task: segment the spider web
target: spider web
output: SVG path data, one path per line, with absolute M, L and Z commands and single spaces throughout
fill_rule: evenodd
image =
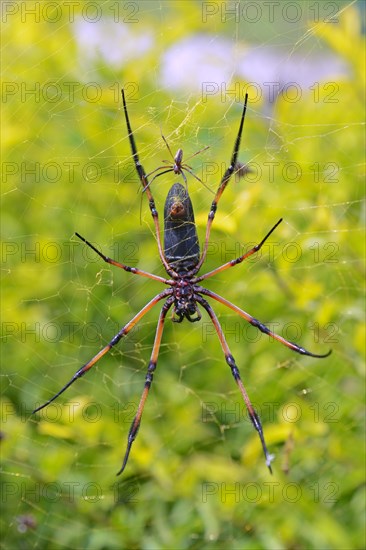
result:
M 72 17 L 67 3 L 44 3 L 38 19 L 36 3 L 5 3 L 4 85 L 2 221 L 3 253 L 3 370 L 2 375 L 4 534 L 4 548 L 15 548 L 26 535 L 28 546 L 86 547 L 183 546 L 186 541 L 228 541 L 243 548 L 242 530 L 250 534 L 253 545 L 290 544 L 299 540 L 311 545 L 357 546 L 347 529 L 352 524 L 357 538 L 360 501 L 356 489 L 363 478 L 359 460 L 364 340 L 362 239 L 364 142 L 361 25 L 362 2 L 297 3 L 267 11 L 259 4 L 160 2 L 98 3 L 99 8 L 78 4 Z M 166 323 L 153 385 L 123 479 L 113 480 L 121 464 L 129 427 L 138 406 L 154 338 L 159 306 L 150 311 L 124 340 L 37 418 L 28 416 L 33 408 L 47 400 L 162 288 L 157 283 L 107 265 L 73 235 L 75 230 L 118 261 L 164 276 L 158 256 L 153 222 L 133 166 L 120 98 L 121 83 L 125 87 L 128 109 L 141 161 L 148 173 L 170 158 L 161 136 L 162 132 L 174 153 L 182 147 L 185 159 L 208 145 L 209 149 L 187 161 L 204 185 L 187 175 L 201 247 L 212 197 L 231 158 L 245 91 L 250 95 L 239 158 L 242 165 L 220 201 L 202 274 L 239 255 L 258 243 L 280 217 L 285 218 L 260 254 L 206 282 L 206 286 L 266 323 L 276 332 L 318 354 L 333 348 L 332 357 L 322 360 L 301 357 L 269 339 L 219 304 L 213 303 L 248 392 L 261 417 L 268 447 L 275 455 L 275 481 L 267 476 L 261 449 L 211 323 L 204 313 L 201 323 Z M 292 534 L 274 539 L 276 513 L 266 529 L 256 530 L 271 501 L 262 483 L 280 483 L 281 494 L 273 493 L 281 514 L 291 500 L 282 493 L 289 482 L 302 491 L 302 514 L 311 521 L 306 503 L 321 503 L 322 517 L 311 535 L 303 533 L 301 513 L 292 512 Z M 165 195 L 178 177 L 170 173 L 156 179 L 152 188 L 162 223 Z M 171 524 L 169 536 L 151 525 L 150 501 L 160 522 Z M 242 492 L 248 482 L 262 491 L 259 498 Z M 344 517 L 344 525 L 334 527 L 337 513 Z M 248 515 L 247 506 L 254 502 L 260 509 Z

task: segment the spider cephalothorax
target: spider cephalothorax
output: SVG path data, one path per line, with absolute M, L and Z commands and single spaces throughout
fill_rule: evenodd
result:
M 239 165 L 237 160 L 248 99 L 246 95 L 240 123 L 230 163 L 219 185 L 209 212 L 203 249 L 201 254 L 194 218 L 193 207 L 187 190 L 187 184 L 184 169 L 200 181 L 192 172 L 190 167 L 182 163 L 183 152 L 180 148 L 174 158 L 174 165 L 167 168 L 163 166 L 152 171 L 149 175 L 158 172 L 150 182 L 140 162 L 128 115 L 124 93 L 122 89 L 123 106 L 133 159 L 138 176 L 149 201 L 149 206 L 154 222 L 160 259 L 170 278 L 161 277 L 121 263 L 106 256 L 79 234 L 75 233 L 85 244 L 91 248 L 106 262 L 123 269 L 128 272 L 159 281 L 168 287 L 153 298 L 126 324 L 119 331 L 105 347 L 79 369 L 65 386 L 44 404 L 33 411 L 39 411 L 53 401 L 86 372 L 128 333 L 152 307 L 160 301 L 164 299 L 157 325 L 155 339 L 150 360 L 148 364 L 144 387 L 138 409 L 129 431 L 127 445 L 121 469 L 118 474 L 122 473 L 127 463 L 130 451 L 138 432 L 145 403 L 151 386 L 160 348 L 165 319 L 169 310 L 173 308 L 173 321 L 180 323 L 185 318 L 191 322 L 199 321 L 201 317 L 198 304 L 206 311 L 212 322 L 218 337 L 228 365 L 241 393 L 253 425 L 259 435 L 267 465 L 270 471 L 272 458 L 267 449 L 260 419 L 253 407 L 241 379 L 238 368 L 228 346 L 219 321 L 213 309 L 204 297 L 208 297 L 228 307 L 256 328 L 299 354 L 321 358 L 327 357 L 331 352 L 321 355 L 312 353 L 274 333 L 262 323 L 240 308 L 219 295 L 197 284 L 223 271 L 239 264 L 260 249 L 282 220 L 281 218 L 260 242 L 246 253 L 218 267 L 210 272 L 197 276 L 206 257 L 212 223 L 216 212 L 218 203 L 231 177 Z M 169 190 L 164 209 L 164 250 L 162 246 L 158 215 L 150 185 L 155 178 L 167 172 L 183 175 L 186 187 L 176 182 Z

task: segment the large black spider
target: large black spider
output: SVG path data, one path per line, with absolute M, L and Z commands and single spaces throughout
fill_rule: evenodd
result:
M 158 215 L 148 178 L 140 162 L 128 115 L 124 91 L 122 90 L 123 107 L 133 159 L 138 176 L 149 201 L 149 205 L 155 226 L 158 249 L 161 261 L 170 278 L 164 278 L 121 263 L 104 255 L 82 236 L 76 232 L 77 237 L 96 252 L 104 261 L 131 273 L 159 281 L 169 287 L 153 298 L 113 337 L 111 341 L 90 360 L 80 368 L 63 388 L 44 404 L 33 411 L 34 413 L 41 410 L 53 401 L 92 367 L 135 326 L 148 311 L 161 300 L 165 300 L 160 312 L 151 357 L 148 365 L 145 383 L 138 409 L 129 431 L 127 446 L 122 466 L 117 475 L 121 474 L 126 466 L 131 448 L 139 429 L 145 403 L 150 389 L 157 363 L 165 319 L 169 310 L 173 308 L 172 321 L 179 323 L 185 318 L 191 322 L 200 321 L 201 315 L 198 303 L 208 313 L 218 336 L 226 361 L 241 392 L 251 420 L 260 438 L 267 465 L 272 474 L 271 463 L 272 458 L 267 449 L 259 416 L 254 409 L 241 379 L 238 368 L 228 346 L 219 321 L 213 309 L 204 297 L 206 296 L 228 307 L 262 332 L 272 337 L 299 354 L 320 358 L 327 357 L 331 352 L 321 355 L 312 353 L 274 333 L 264 324 L 221 296 L 203 287 L 198 283 L 239 264 L 258 251 L 281 222 L 281 218 L 258 244 L 241 256 L 226 263 L 203 275 L 197 275 L 206 258 L 211 228 L 219 201 L 231 177 L 238 167 L 237 161 L 248 99 L 246 94 L 238 132 L 235 142 L 230 164 L 221 181 L 211 205 L 208 217 L 203 252 L 201 253 L 195 224 L 192 204 L 186 187 L 178 183 L 173 184 L 168 193 L 164 209 L 164 250 L 162 246 Z M 182 175 L 185 182 L 184 169 L 192 174 L 190 167 L 182 163 L 183 153 L 180 148 L 174 158 L 174 164 L 165 170 L 163 166 L 150 173 L 161 171 L 156 177 L 170 171 Z

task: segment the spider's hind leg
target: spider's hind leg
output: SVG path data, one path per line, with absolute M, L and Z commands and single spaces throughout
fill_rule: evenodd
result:
M 151 300 L 126 324 L 120 330 L 105 347 L 100 350 L 97 354 L 80 368 L 76 372 L 66 385 L 45 403 L 33 410 L 32 414 L 33 414 L 43 409 L 55 400 L 77 380 L 83 376 L 113 347 L 124 337 L 129 333 L 145 314 L 151 310 L 153 306 L 161 300 L 168 297 L 171 293 L 171 289 L 166 289 L 160 293 Z
M 129 430 L 126 452 L 123 461 L 122 466 L 117 475 L 120 475 L 124 470 L 127 464 L 132 445 L 137 436 L 140 425 L 144 407 L 153 379 L 153 374 L 156 368 L 163 331 L 164 323 L 166 316 L 174 300 L 174 297 L 169 297 L 164 304 L 161 310 L 157 326 L 154 344 L 146 375 L 144 388 L 141 397 L 137 412 Z
M 234 378 L 239 388 L 242 395 L 252 423 L 258 433 L 262 446 L 263 451 L 265 456 L 266 464 L 271 474 L 272 474 L 271 462 L 274 456 L 270 454 L 267 447 L 264 436 L 263 429 L 260 419 L 251 402 L 240 376 L 238 368 L 228 346 L 220 324 L 214 311 L 205 299 L 198 295 L 195 297 L 199 303 L 203 306 L 209 315 L 216 331 L 227 363 L 230 367 Z

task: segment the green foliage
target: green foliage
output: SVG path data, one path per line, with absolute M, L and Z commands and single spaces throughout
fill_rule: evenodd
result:
M 114 47 L 127 49 L 143 36 L 155 36 L 151 46 L 138 59 L 129 57 L 117 67 L 107 66 L 102 55 L 95 60 L 76 44 L 77 27 L 65 14 L 55 23 L 45 18 L 23 21 L 20 10 L 3 29 L 3 146 L 2 227 L 3 242 L 2 349 L 2 548 L 251 548 L 362 548 L 364 462 L 363 393 L 364 330 L 362 209 L 364 168 L 364 43 L 356 6 L 345 6 L 337 23 L 301 24 L 301 35 L 333 51 L 349 65 L 349 77 L 320 83 L 294 103 L 279 95 L 268 120 L 250 94 L 240 160 L 271 169 L 231 183 L 220 202 L 205 270 L 209 271 L 260 240 L 280 217 L 285 218 L 264 254 L 207 282 L 208 286 L 265 322 L 278 322 L 277 328 L 316 353 L 334 349 L 326 361 L 300 357 L 255 332 L 223 307 L 215 306 L 249 393 L 262 418 L 268 446 L 276 456 L 272 478 L 266 470 L 261 449 L 210 323 L 176 325 L 167 320 L 157 370 L 140 430 L 123 477 L 117 479 L 129 427 L 139 399 L 155 333 L 158 308 L 149 313 L 131 335 L 37 419 L 28 413 L 51 396 L 161 288 L 158 284 L 105 265 L 72 236 L 78 231 L 107 253 L 132 266 L 162 274 L 150 214 L 133 169 L 120 102 L 119 85 L 129 85 L 129 110 L 141 158 L 147 171 L 155 169 L 168 154 L 160 137 L 160 127 L 175 152 L 181 145 L 187 157 L 208 144 L 211 148 L 190 161 L 199 177 L 201 163 L 229 163 L 241 107 L 213 95 L 204 103 L 198 95 L 156 88 L 164 51 L 192 33 L 206 33 L 208 41 L 218 33 L 236 45 L 244 46 L 243 26 L 230 19 L 226 27 L 215 17 L 202 26 L 200 3 L 177 2 L 166 4 L 138 2 L 139 24 L 124 25 L 127 35 Z M 208 190 L 190 178 L 189 184 L 201 243 L 212 197 Z M 173 175 L 157 179 L 153 192 L 160 212 Z M 84 96 L 87 82 L 96 82 L 102 94 L 95 102 Z M 258 37 L 267 40 L 265 25 L 258 23 Z M 206 184 L 216 190 L 220 170 Z M 70 83 L 77 83 L 70 98 Z M 24 93 L 34 87 L 36 95 Z

